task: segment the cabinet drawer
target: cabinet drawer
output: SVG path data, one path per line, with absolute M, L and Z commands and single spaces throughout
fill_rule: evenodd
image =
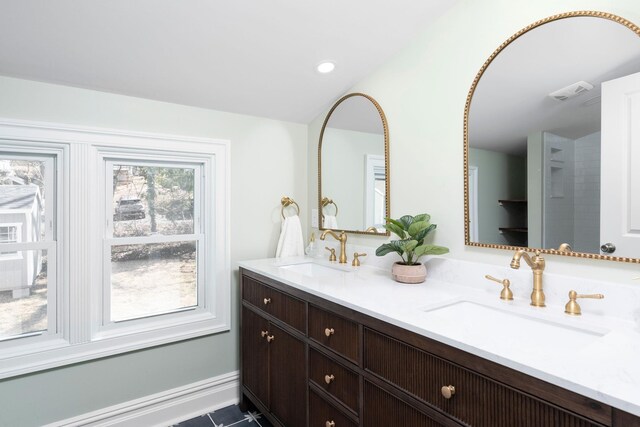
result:
M 434 420 L 410 405 L 398 399 L 392 395 L 370 383 L 365 380 L 364 387 L 364 402 L 362 418 L 362 426 L 401 426 L 424 427 L 441 427 L 444 425 Z
M 323 355 L 319 352 L 310 348 L 309 357 L 309 380 L 335 397 L 356 413 L 358 412 L 358 403 L 359 387 L 358 374 L 338 363 Z
M 508 387 L 397 340 L 365 327 L 363 368 L 375 374 L 421 400 L 447 413 L 454 418 L 466 424 L 479 427 L 540 426 L 558 426 L 589 427 L 602 425 L 562 409 L 554 405 Z M 448 399 L 444 397 L 441 390 L 443 386 L 455 386 L 455 394 Z
M 243 276 L 242 281 L 242 298 L 246 301 L 277 318 L 281 320 L 298 330 L 304 333 L 306 332 L 305 305 L 303 301 L 285 294 L 261 283 L 247 276 Z
M 358 324 L 332 313 L 326 311 L 309 304 L 309 337 L 358 364 Z
M 354 422 L 335 407 L 324 400 L 311 389 L 309 391 L 309 420 L 308 427 L 358 427 L 358 424 Z

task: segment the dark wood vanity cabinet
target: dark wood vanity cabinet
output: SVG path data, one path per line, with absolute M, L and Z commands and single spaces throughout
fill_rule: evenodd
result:
M 241 268 L 242 305 L 241 386 L 244 400 L 248 399 L 276 425 L 291 427 L 371 427 L 392 425 L 419 427 L 443 426 L 530 427 L 554 426 L 571 427 L 640 427 L 640 418 L 532 377 L 328 301 Z

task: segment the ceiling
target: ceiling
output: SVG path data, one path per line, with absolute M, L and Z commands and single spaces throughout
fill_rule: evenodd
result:
M 481 78 L 474 93 L 469 113 L 469 142 L 472 147 L 518 155 L 526 154 L 527 135 L 541 131 L 548 131 L 570 139 L 576 139 L 600 130 L 600 105 L 601 83 L 640 71 L 640 37 L 625 26 L 606 19 L 590 17 L 574 17 L 550 22 L 527 32 L 507 46 L 490 64 Z M 595 86 L 591 90 L 564 101 L 554 100 L 548 94 L 579 81 L 585 81 Z
M 227 1 L 195 0 L 83 0 L 6 0 L 0 6 L 0 75 L 60 84 L 199 107 L 302 123 L 310 122 L 353 85 L 377 68 L 453 5 L 458 0 L 352 0 L 348 1 L 332 0 L 243 0 Z M 336 63 L 335 71 L 324 76 L 315 71 L 316 64 L 329 59 Z

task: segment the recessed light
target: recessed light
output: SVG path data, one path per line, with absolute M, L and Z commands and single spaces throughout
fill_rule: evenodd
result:
M 317 71 L 320 73 L 324 74 L 332 72 L 335 68 L 335 64 L 333 62 L 329 61 L 324 61 L 317 65 Z

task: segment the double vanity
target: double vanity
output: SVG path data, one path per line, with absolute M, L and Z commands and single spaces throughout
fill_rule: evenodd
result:
M 242 303 L 242 390 L 244 404 L 251 402 L 276 425 L 329 427 L 394 425 L 411 426 L 640 426 L 640 325 L 630 317 L 621 317 L 602 301 L 582 301 L 582 316 L 567 315 L 556 291 L 550 289 L 546 308 L 530 306 L 531 272 L 513 270 L 515 299 L 509 301 L 500 299 L 500 287 L 484 278 L 482 264 L 436 258 L 428 263 L 429 278 L 421 285 L 403 285 L 393 281 L 388 270 L 365 265 L 358 267 L 309 258 L 252 260 L 240 264 Z M 569 286 L 571 278 L 549 275 L 550 287 Z M 504 271 L 485 271 L 499 276 Z
M 499 46 L 478 72 L 467 97 L 464 121 L 465 245 L 515 251 L 509 268 L 449 259 L 430 259 L 426 283 L 406 286 L 393 281 L 388 268 L 377 268 L 372 256 L 360 267 L 357 250 L 352 264 L 347 260 L 346 233 L 374 236 L 390 236 L 386 226 L 390 213 L 389 126 L 381 107 L 371 96 L 353 92 L 336 101 L 322 125 L 318 147 L 318 182 L 317 229 L 340 243 L 340 256 L 330 247 L 330 262 L 313 258 L 267 259 L 240 263 L 242 305 L 241 322 L 241 376 L 243 405 L 253 404 L 277 426 L 353 426 L 620 427 L 640 427 L 640 294 L 639 286 L 595 282 L 545 273 L 545 254 L 639 264 L 638 179 L 623 141 L 638 141 L 636 97 L 631 100 L 626 95 L 640 93 L 640 27 L 614 14 L 590 11 L 574 11 L 548 17 L 527 26 Z M 619 55 L 609 61 L 592 61 L 597 51 Z M 563 64 L 564 75 L 558 68 L 539 64 Z M 523 89 L 514 97 L 513 87 Z M 522 260 L 531 268 L 519 268 Z

